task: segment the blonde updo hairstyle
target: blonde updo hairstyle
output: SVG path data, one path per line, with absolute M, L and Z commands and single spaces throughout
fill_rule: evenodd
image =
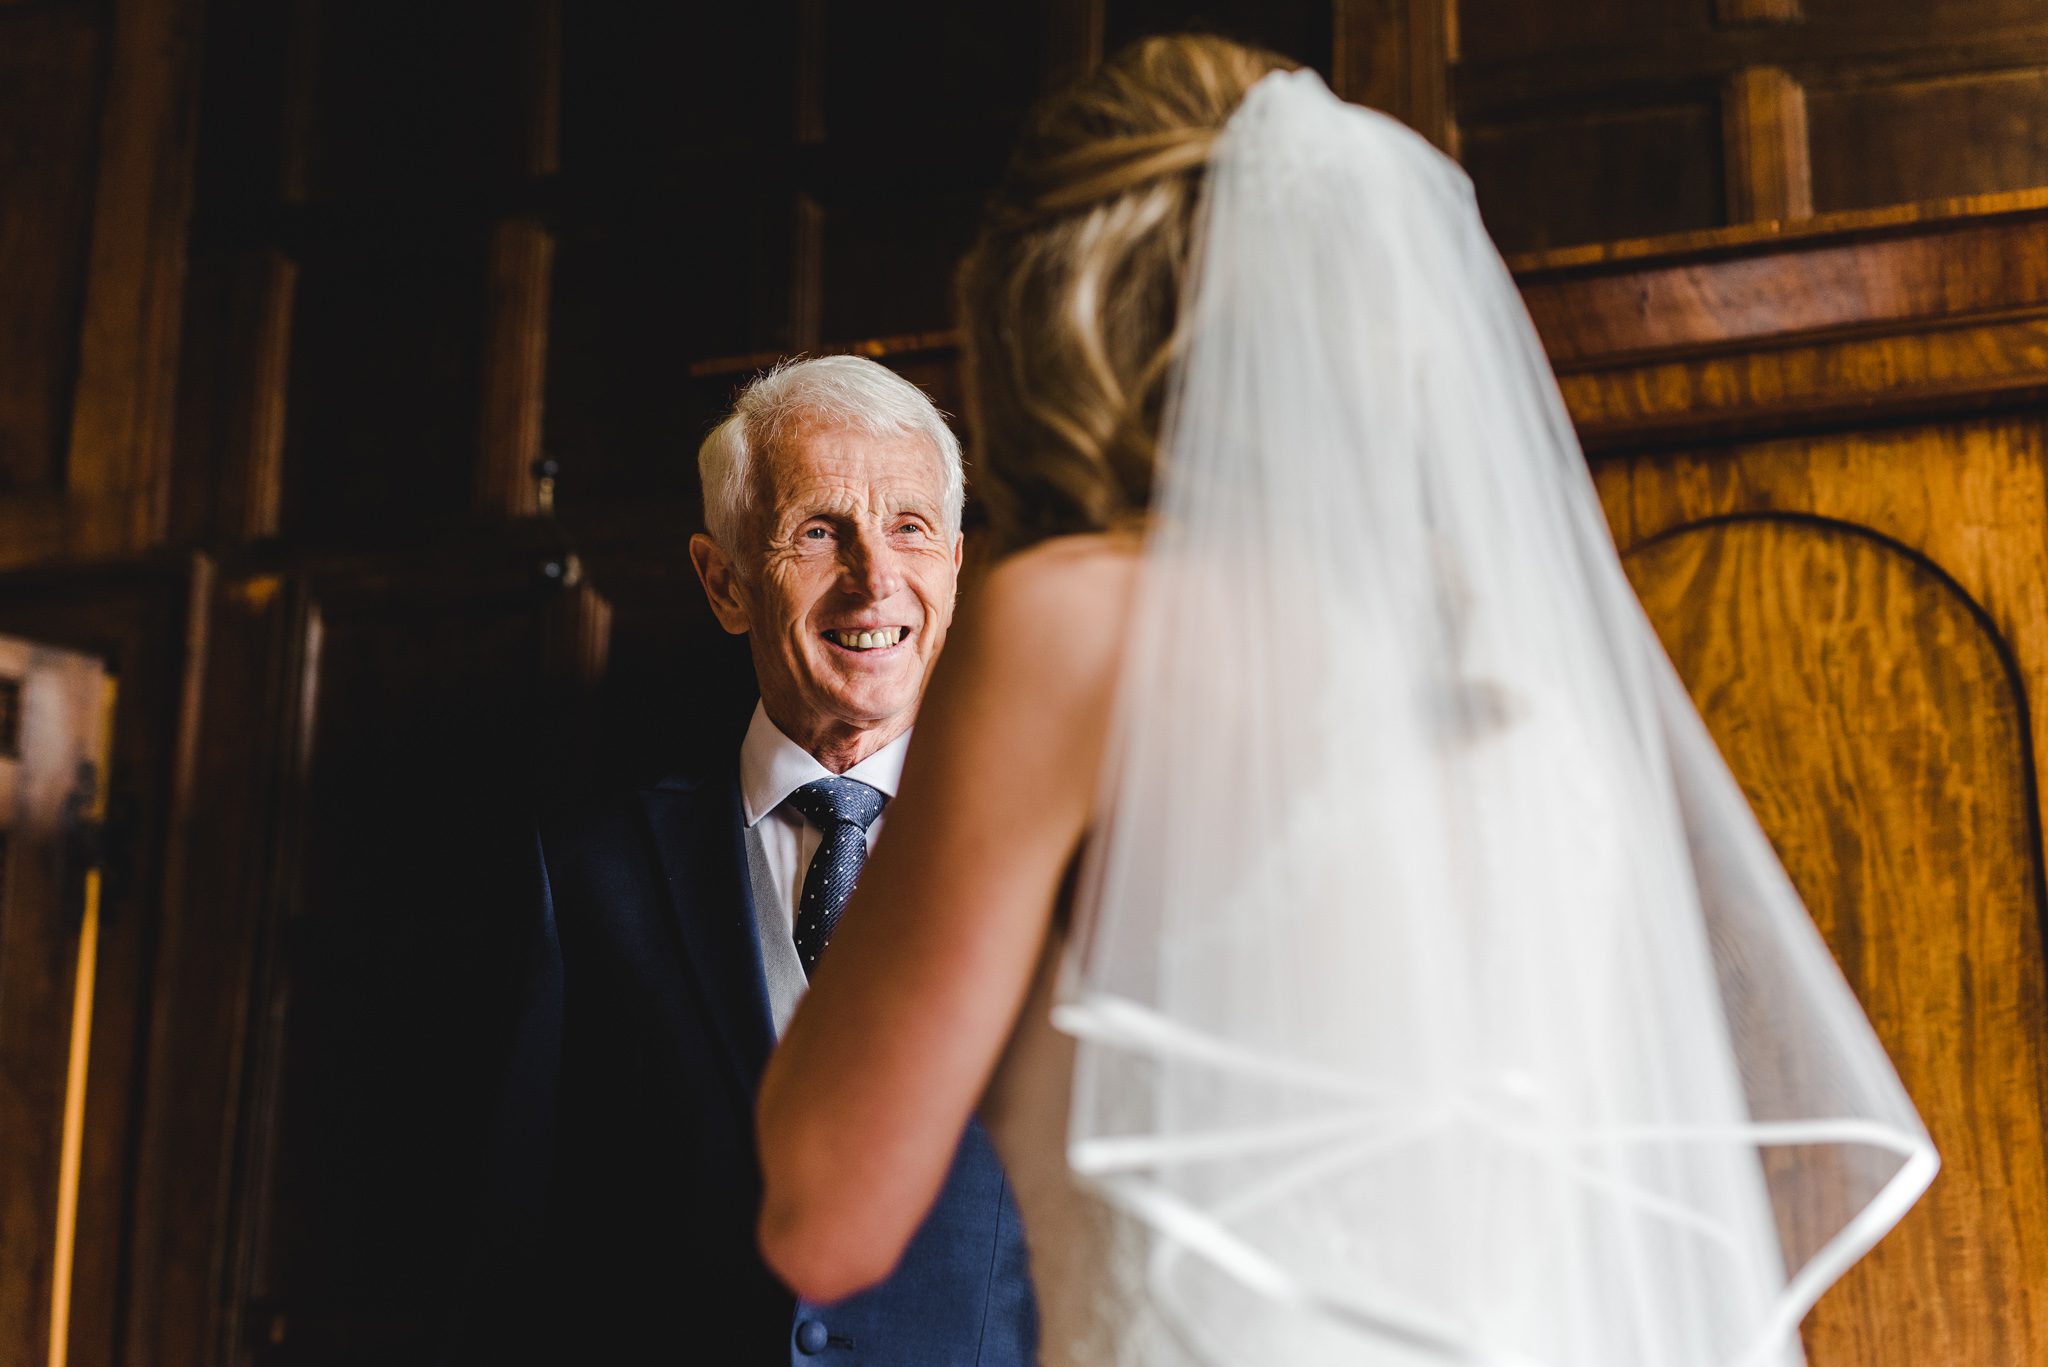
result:
M 1016 550 L 1053 536 L 1105 530 L 1137 521 L 1151 500 L 1165 382 L 1178 350 L 1177 321 L 1203 179 L 1213 142 L 1252 86 L 1271 71 L 1296 67 L 1284 57 L 1207 35 L 1177 35 L 1144 39 L 1117 54 L 1076 85 L 1047 98 L 1032 115 L 957 279 L 967 403 L 976 454 L 976 478 L 1000 551 Z

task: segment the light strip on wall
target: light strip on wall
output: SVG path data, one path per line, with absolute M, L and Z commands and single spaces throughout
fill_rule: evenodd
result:
M 78 945 L 60 1160 L 48 1361 L 49 1367 L 67 1367 L 70 1313 L 85 1109 L 100 921 L 101 871 L 95 866 L 84 873 L 84 907 Z M 110 679 L 103 684 L 101 748 L 89 819 L 97 822 L 105 819 L 116 684 Z

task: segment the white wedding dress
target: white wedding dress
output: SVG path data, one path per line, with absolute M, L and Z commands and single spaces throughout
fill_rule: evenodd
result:
M 1155 1325 L 1147 1324 L 1142 1279 L 1147 1243 L 1145 1227 L 1075 1180 L 1068 1163 L 1067 1138 L 1076 1041 L 1052 1027 L 1050 1013 L 1063 937 L 1056 930 L 1020 1020 L 981 1108 L 981 1117 L 994 1142 L 1022 1214 L 1038 1311 L 1041 1367 L 1121 1367 L 1170 1362 Z
M 1458 167 L 1396 122 L 1337 101 L 1311 72 L 1262 79 L 1216 142 L 1103 779 L 1074 897 L 982 1107 L 1027 1224 L 1047 1367 L 1779 1367 L 1799 1361 L 1798 1322 L 1820 1293 L 1895 1222 L 1935 1174 L 1934 1150 L 1878 1043 L 1629 591 L 1543 351 Z
M 980 1111 L 1009 1176 L 1024 1221 L 1040 1315 L 1042 1367 L 1204 1367 L 1214 1359 L 1184 1342 L 1172 1322 L 1161 1319 L 1146 1287 L 1148 1268 L 1160 1246 L 1150 1225 L 1076 1178 L 1068 1155 L 1077 1041 L 1052 1023 L 1068 936 L 1056 926 L 1034 978 L 1032 989 Z M 1541 839 L 1564 854 L 1547 896 L 1616 910 L 1623 894 L 1621 851 L 1615 842 L 1622 823 L 1595 770 L 1541 707 L 1524 706 L 1515 719 L 1500 718 L 1469 740 L 1453 763 L 1474 770 L 1460 781 L 1473 792 L 1513 792 L 1510 770 L 1532 767 L 1555 777 Z M 1482 898 L 1503 898 L 1514 869 L 1487 867 L 1485 849 L 1473 850 L 1474 882 L 1495 884 Z M 1441 1362 L 1397 1347 L 1367 1347 L 1346 1362 Z M 1318 830 L 1326 876 L 1342 877 L 1346 848 Z M 1306 802 L 1306 820 L 1326 804 Z M 1268 1339 L 1265 1350 L 1280 1353 L 1280 1344 Z M 1479 813 L 1474 827 L 1485 828 L 1489 819 Z

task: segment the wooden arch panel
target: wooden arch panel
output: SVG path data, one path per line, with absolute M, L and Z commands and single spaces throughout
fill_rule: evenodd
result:
M 1985 1367 L 2048 1361 L 2048 1244 L 2048 1155 L 2042 1139 L 2048 1108 L 2048 969 L 2043 966 L 2041 880 L 2024 706 L 2015 674 L 1982 616 L 1950 581 L 1900 547 L 1848 526 L 1802 519 L 1760 518 L 1699 523 L 1646 543 L 1625 558 L 1638 593 L 1705 719 L 1921 1110 L 1945 1168 L 1919 1206 L 1813 1310 L 1804 1330 L 1814 1367 L 1914 1367 L 1943 1362 Z

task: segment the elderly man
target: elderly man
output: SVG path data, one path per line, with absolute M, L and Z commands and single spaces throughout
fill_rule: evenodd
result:
M 864 1364 L 868 1367 L 1028 1367 L 1035 1359 L 1035 1317 L 1017 1214 L 989 1142 L 977 1125 L 964 1136 L 946 1187 L 891 1280 L 833 1307 L 798 1303 L 769 1274 L 754 1245 L 759 1192 L 751 1107 L 765 1059 L 804 990 L 896 789 L 914 715 L 952 614 L 961 552 L 962 473 L 958 442 L 922 391 L 873 362 L 838 356 L 784 366 L 752 383 L 700 450 L 708 532 L 692 538 L 689 552 L 720 624 L 748 638 L 761 698 L 748 727 L 714 764 L 541 827 L 536 850 L 540 948 L 501 1130 L 496 1263 L 490 1355 L 556 1363 Z

